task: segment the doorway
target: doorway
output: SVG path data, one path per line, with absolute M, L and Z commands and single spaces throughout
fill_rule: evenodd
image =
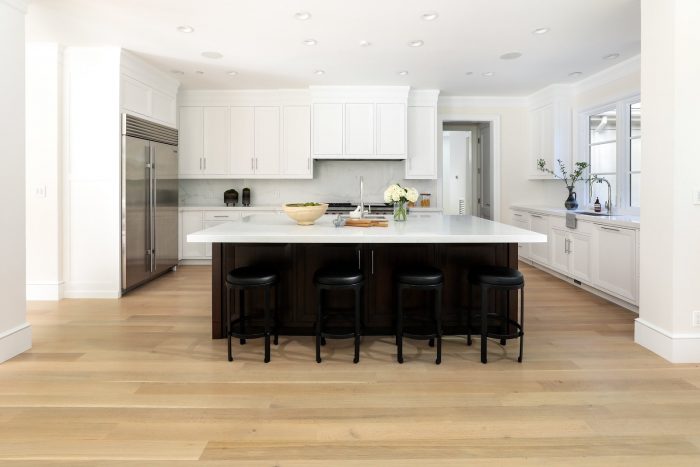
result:
M 488 121 L 443 121 L 442 129 L 443 213 L 450 215 L 471 215 L 490 220 L 494 219 L 494 183 L 492 131 L 492 123 Z

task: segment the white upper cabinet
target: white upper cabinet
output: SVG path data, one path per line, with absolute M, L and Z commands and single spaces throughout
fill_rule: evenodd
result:
M 128 52 L 122 50 L 120 68 L 120 107 L 122 112 L 130 114 L 175 128 L 177 124 L 176 98 L 179 86 L 179 82 L 169 75 L 157 69 L 148 63 Z
M 374 104 L 360 103 L 345 104 L 345 155 L 350 156 L 370 156 L 374 154 Z
M 321 103 L 313 105 L 313 145 L 314 155 L 319 158 L 325 156 L 338 157 L 343 155 L 343 104 L 327 103 Z
M 254 128 L 255 116 L 254 107 L 231 107 L 230 112 L 230 142 L 231 148 L 229 173 L 233 176 L 244 177 L 254 174 L 254 159 L 255 155 L 254 146 L 255 137 Z
M 384 103 L 376 105 L 377 121 L 376 127 L 377 141 L 376 154 L 378 158 L 405 158 L 406 154 L 406 105 L 394 103 Z
M 311 141 L 311 117 L 310 106 L 286 106 L 283 108 L 282 167 L 282 172 L 289 177 L 308 178 L 312 178 Z
M 436 114 L 437 110 L 435 106 L 408 106 L 407 126 L 408 142 L 406 164 L 406 179 L 433 179 L 437 178 L 437 150 L 436 141 L 437 131 L 436 124 L 437 116 Z
M 539 170 L 537 164 L 538 159 L 544 159 L 548 168 L 560 174 L 557 160 L 561 159 L 570 171 L 572 164 L 572 111 L 568 98 L 562 97 L 556 97 L 542 101 L 530 111 L 531 143 L 530 172 L 529 177 L 533 179 L 548 179 L 553 177 Z
M 229 165 L 229 107 L 203 107 L 203 165 L 202 169 L 203 173 L 213 175 L 224 175 L 228 173 Z
M 256 175 L 279 175 L 280 171 L 280 107 L 255 107 L 255 122 L 254 126 L 255 142 L 255 161 L 254 166 Z
M 203 111 L 202 107 L 181 107 L 179 111 L 179 163 L 178 167 L 180 175 L 190 175 L 201 174 L 203 170 Z

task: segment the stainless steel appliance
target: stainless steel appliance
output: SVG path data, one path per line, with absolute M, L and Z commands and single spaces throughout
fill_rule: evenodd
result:
M 126 114 L 122 114 L 121 207 L 122 224 L 121 241 L 122 292 L 126 292 L 176 267 L 178 260 L 178 130 Z

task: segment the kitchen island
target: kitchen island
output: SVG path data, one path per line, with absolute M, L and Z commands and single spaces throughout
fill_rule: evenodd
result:
M 517 243 L 539 243 L 548 241 L 544 235 L 503 224 L 470 216 L 447 216 L 440 214 L 411 214 L 407 222 L 390 222 L 387 228 L 334 227 L 333 216 L 325 215 L 312 226 L 298 226 L 282 212 L 250 216 L 187 235 L 188 242 L 212 243 L 212 338 L 225 338 L 224 307 L 226 273 L 234 268 L 251 265 L 262 265 L 276 270 L 280 277 L 275 299 L 278 309 L 280 334 L 312 336 L 316 310 L 313 276 L 316 270 L 327 265 L 352 264 L 365 273 L 364 311 L 363 315 L 364 335 L 393 335 L 395 293 L 392 276 L 396 270 L 413 265 L 427 265 L 440 268 L 444 274 L 442 322 L 445 334 L 460 334 L 465 332 L 463 312 L 466 306 L 466 274 L 471 266 L 496 265 L 517 268 Z M 408 290 L 404 300 L 409 308 L 428 308 L 428 295 Z M 352 303 L 351 295 L 333 294 L 327 305 L 333 308 L 349 307 Z M 514 295 L 510 294 L 505 304 L 497 302 L 497 306 L 508 306 L 512 313 L 516 313 Z M 263 300 L 257 299 L 247 302 L 252 306 L 259 306 Z M 238 302 L 234 299 L 233 314 L 238 315 Z M 475 303 L 481 303 L 475 287 Z

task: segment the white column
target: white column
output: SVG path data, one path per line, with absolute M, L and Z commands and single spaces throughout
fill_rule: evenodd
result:
M 2 146 L 0 153 L 0 199 L 2 203 L 2 226 L 0 234 L 0 362 L 7 360 L 31 348 L 31 329 L 26 320 L 25 281 L 25 129 L 25 56 L 25 37 L 24 26 L 26 3 L 16 0 L 0 0 L 0 29 L 2 33 L 0 44 L 0 55 L 3 59 L 3 71 L 0 76 L 0 139 Z
M 696 0 L 642 0 L 642 70 L 641 83 L 643 122 L 643 168 L 641 198 L 641 253 L 640 314 L 635 327 L 635 341 L 672 362 L 700 362 L 700 327 L 693 325 L 694 312 L 700 313 L 700 206 L 694 198 L 700 189 L 700 146 L 697 134 L 700 126 L 700 53 L 700 28 L 700 2 Z

